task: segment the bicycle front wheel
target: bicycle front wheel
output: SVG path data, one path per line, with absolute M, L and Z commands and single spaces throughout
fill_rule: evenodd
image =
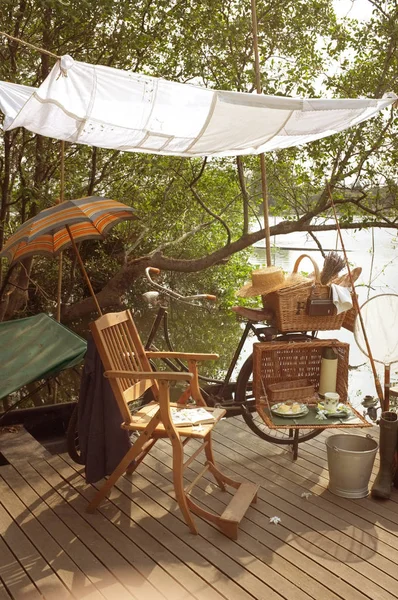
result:
M 261 438 L 267 441 L 278 444 L 289 445 L 293 444 L 294 440 L 294 429 L 272 429 L 268 427 L 261 416 L 257 413 L 253 391 L 253 354 L 245 362 L 240 370 L 236 385 L 235 397 L 236 403 L 240 404 L 242 408 L 242 415 L 246 423 L 253 432 Z M 299 443 L 309 440 L 321 433 L 322 429 L 316 428 L 314 429 L 299 429 L 296 440 Z

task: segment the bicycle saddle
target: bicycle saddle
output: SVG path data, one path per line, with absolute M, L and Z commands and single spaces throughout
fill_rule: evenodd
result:
M 253 309 L 240 306 L 234 306 L 230 308 L 234 312 L 239 316 L 245 319 L 252 321 L 268 321 L 272 319 L 274 315 L 273 311 L 269 308 Z

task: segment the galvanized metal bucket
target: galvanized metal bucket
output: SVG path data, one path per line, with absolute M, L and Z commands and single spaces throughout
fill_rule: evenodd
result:
M 350 434 L 337 434 L 329 437 L 326 441 L 329 472 L 329 484 L 328 489 L 335 495 L 347 498 L 361 498 L 366 497 L 369 493 L 368 486 L 378 447 L 377 441 L 369 435 L 365 436 Z

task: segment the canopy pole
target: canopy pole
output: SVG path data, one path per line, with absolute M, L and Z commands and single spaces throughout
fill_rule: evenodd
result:
M 353 292 L 352 297 L 354 306 L 360 321 L 367 350 L 367 354 L 369 358 L 375 383 L 377 393 L 381 406 L 385 410 L 389 410 L 385 406 L 385 401 L 382 389 L 371 350 L 365 327 L 359 305 L 358 299 L 355 293 L 355 288 L 353 279 L 341 231 L 338 220 L 334 202 L 330 189 L 330 185 L 328 183 L 328 193 L 336 224 L 337 229 L 346 264 L 350 282 Z
M 57 311 L 56 318 L 59 323 L 61 320 L 61 307 L 62 301 L 61 297 L 62 293 L 62 286 L 63 264 L 63 255 L 62 250 L 58 258 L 58 272 L 57 295 Z M 65 145 L 64 141 L 60 141 L 60 195 L 58 203 L 59 204 L 64 202 L 65 174 Z
M 265 234 L 266 262 L 266 266 L 270 267 L 272 263 L 271 258 L 270 235 L 269 221 L 268 200 L 267 179 L 265 158 L 264 153 L 259 154 L 260 160 L 261 184 L 263 203 L 264 226 Z M 255 72 L 256 88 L 257 94 L 262 94 L 261 84 L 259 59 L 258 38 L 257 23 L 256 0 L 251 0 L 252 29 L 253 31 L 253 42 L 254 58 Z
M 57 322 L 61 322 L 62 294 L 63 266 L 63 255 L 62 250 L 58 257 L 58 271 L 57 294 L 57 307 L 56 318 Z M 64 200 L 65 178 L 65 144 L 63 140 L 60 143 L 60 193 L 59 198 L 57 204 L 61 204 Z M 53 403 L 56 404 L 57 402 L 58 384 L 56 378 L 54 382 L 53 395 Z
M 102 316 L 103 314 L 93 289 L 89 278 L 75 241 L 69 225 L 65 225 L 72 243 L 73 248 L 75 252 L 82 272 L 88 286 L 91 294 L 96 306 L 98 313 Z

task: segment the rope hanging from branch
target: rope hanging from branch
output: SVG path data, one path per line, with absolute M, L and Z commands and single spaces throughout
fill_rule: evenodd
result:
M 61 56 L 59 56 L 49 51 L 34 45 L 19 38 L 10 35 L 5 32 L 1 31 L 0 30 L 0 34 L 13 41 L 15 41 L 20 44 L 31 48 L 43 54 L 45 54 L 54 58 L 57 60 L 61 60 Z

